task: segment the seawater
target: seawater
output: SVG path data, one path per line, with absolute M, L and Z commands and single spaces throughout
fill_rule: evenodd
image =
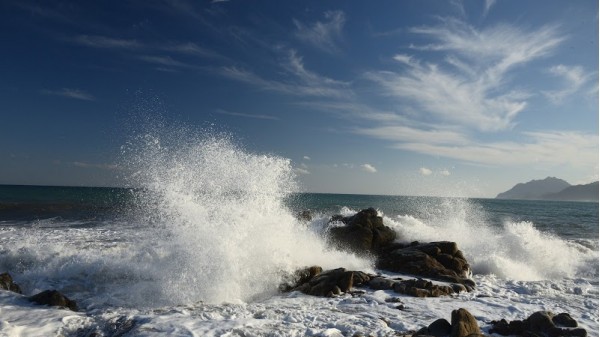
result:
M 85 335 L 85 331 L 95 331 L 105 336 L 124 334 L 113 327 L 130 320 L 128 334 L 134 336 L 186 335 L 331 336 L 360 332 L 382 336 L 421 327 L 459 307 L 469 307 L 483 326 L 492 319 L 524 319 L 535 310 L 568 311 L 595 337 L 598 332 L 598 203 L 325 194 L 300 193 L 289 159 L 246 151 L 226 137 L 173 135 L 166 137 L 150 133 L 141 135 L 123 147 L 125 161 L 133 188 L 92 188 L 29 186 L 0 186 L 0 272 L 9 271 L 28 295 L 47 289 L 58 289 L 77 301 L 85 314 L 59 314 L 30 308 L 18 297 L 0 293 L 0 335 L 46 335 L 50 330 L 66 336 Z M 325 268 L 342 267 L 376 273 L 372 261 L 329 248 L 324 239 L 331 214 L 350 215 L 366 207 L 375 207 L 402 241 L 456 241 L 472 265 L 478 290 L 452 298 L 425 299 L 402 298 L 408 309 L 401 312 L 385 300 L 396 295 L 380 291 L 369 292 L 363 296 L 322 299 L 296 294 L 282 295 L 275 292 L 283 275 L 303 266 L 320 265 Z M 297 219 L 297 212 L 311 210 L 311 221 Z M 26 315 L 39 315 L 38 321 L 24 321 Z

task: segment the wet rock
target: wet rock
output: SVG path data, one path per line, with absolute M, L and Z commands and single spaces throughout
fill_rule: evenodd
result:
M 396 238 L 396 233 L 390 228 L 384 225 L 382 217 L 377 215 L 377 211 L 373 208 L 368 208 L 361 211 L 352 216 L 346 217 L 337 215 L 331 218 L 329 222 L 342 222 L 344 226 L 330 228 L 329 235 L 330 240 L 340 248 L 347 250 L 360 255 L 368 255 L 373 254 L 382 248 L 392 243 Z
M 542 311 L 534 313 L 524 320 L 517 320 L 508 322 L 504 319 L 497 321 L 491 321 L 492 327 L 489 331 L 491 333 L 497 333 L 501 335 L 534 336 L 539 336 L 556 337 L 560 336 L 587 337 L 587 331 L 582 328 L 577 328 L 578 324 L 568 313 L 563 313 L 556 315 L 550 312 Z
M 377 276 L 371 279 L 368 284 L 369 288 L 373 289 L 374 290 L 390 290 L 394 288 L 395 281 L 391 279 Z
M 29 300 L 38 304 L 45 305 L 62 307 L 67 308 L 73 311 L 78 311 L 78 307 L 75 301 L 71 300 L 62 294 L 58 291 L 54 290 L 47 290 L 30 297 L 29 296 Z
M 474 289 L 475 283 L 469 278 L 471 274 L 470 266 L 457 246 L 454 242 L 441 241 L 443 242 L 433 242 L 424 244 L 412 243 L 408 246 L 394 245 L 387 246 L 379 255 L 376 264 L 378 268 L 401 273 L 405 273 L 461 284 L 469 291 Z
M 460 307 L 460 309 L 452 311 L 451 318 L 451 327 L 452 325 L 450 336 L 453 337 L 466 337 L 472 335 L 481 335 L 481 331 L 475 319 L 466 309 Z
M 348 292 L 351 290 L 354 284 L 354 272 L 341 268 L 321 272 L 321 267 L 312 267 L 303 269 L 296 273 L 300 276 L 294 286 L 290 286 L 289 283 L 279 287 L 281 291 L 299 291 L 309 295 L 318 296 L 325 296 L 329 297 Z
M 567 313 L 561 313 L 551 318 L 552 322 L 556 325 L 558 326 L 574 328 L 578 327 L 578 323 Z
M 425 280 L 421 279 L 412 279 L 410 280 L 406 280 L 398 281 L 394 283 L 393 290 L 398 293 L 412 296 L 417 297 L 434 297 L 447 296 L 455 293 L 454 289 L 450 286 L 434 284 L 430 281 Z
M 18 294 L 22 294 L 21 288 L 18 284 L 14 283 L 12 278 L 10 274 L 8 273 L 3 273 L 1 274 L 0 275 L 0 289 L 2 289 L 18 293 Z
M 319 266 L 311 266 L 295 271 L 293 274 L 284 276 L 283 283 L 279 285 L 279 290 L 283 292 L 287 292 L 301 285 L 307 283 L 311 279 L 322 272 L 322 268 Z

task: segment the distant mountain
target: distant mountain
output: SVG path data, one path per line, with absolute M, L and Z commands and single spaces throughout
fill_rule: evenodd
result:
M 553 193 L 543 196 L 544 199 L 549 200 L 558 200 L 581 201 L 599 201 L 599 182 L 597 181 L 592 183 L 583 185 L 576 185 L 568 187 L 561 191 L 557 193 Z
M 571 186 L 567 181 L 553 177 L 548 177 L 542 180 L 535 180 L 525 183 L 519 183 L 509 190 L 505 192 L 498 194 L 496 198 L 499 199 L 527 199 L 531 200 L 542 199 L 545 195 L 558 193 Z

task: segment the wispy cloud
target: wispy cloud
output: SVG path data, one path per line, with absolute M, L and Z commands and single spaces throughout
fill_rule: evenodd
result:
M 220 73 L 224 76 L 238 81 L 245 82 L 263 90 L 270 90 L 297 96 L 340 98 L 346 98 L 352 96 L 352 92 L 349 88 L 349 83 L 332 79 L 308 70 L 305 66 L 302 57 L 298 55 L 295 50 L 289 50 L 285 59 L 279 66 L 287 76 L 283 79 L 266 79 L 248 70 L 233 66 L 221 68 Z
M 360 166 L 363 171 L 365 171 L 371 173 L 376 173 L 377 171 L 377 169 L 372 165 L 368 163 L 367 163 L 360 165 Z
M 307 156 L 303 156 L 304 161 L 305 160 L 309 160 L 310 162 L 311 158 L 312 157 Z
M 262 114 L 249 114 L 245 113 L 233 112 L 221 109 L 217 109 L 216 112 L 220 114 L 233 116 L 238 117 L 267 120 L 279 120 L 279 118 L 275 116 Z
M 75 99 L 91 101 L 95 101 L 97 99 L 93 95 L 86 92 L 82 90 L 78 89 L 63 88 L 58 90 L 51 90 L 45 89 L 41 90 L 41 93 L 47 95 L 60 96 Z
M 572 131 L 542 131 L 538 132 L 525 132 L 521 135 L 526 138 L 522 142 L 510 141 L 482 142 L 473 140 L 466 144 L 456 144 L 452 143 L 440 144 L 425 142 L 414 142 L 396 143 L 395 148 L 441 157 L 446 157 L 476 164 L 499 166 L 530 165 L 538 165 L 546 167 L 567 166 L 579 168 L 592 167 L 598 163 L 598 135 Z
M 581 66 L 568 66 L 560 64 L 552 67 L 547 71 L 552 75 L 563 79 L 564 84 L 564 88 L 560 90 L 548 91 L 541 92 L 553 102 L 557 104 L 561 102 L 567 97 L 579 91 L 588 80 L 589 76 Z
M 324 15 L 325 20 L 316 22 L 311 24 L 306 24 L 296 20 L 293 21 L 296 27 L 295 36 L 299 39 L 308 44 L 310 44 L 324 51 L 331 53 L 335 53 L 339 51 L 338 43 L 342 38 L 342 33 L 346 18 L 343 11 L 326 11 Z
M 483 17 L 486 17 L 488 14 L 492 6 L 493 8 L 494 4 L 495 6 L 496 0 L 485 0 L 484 2 L 484 6 Z
M 549 54 L 564 38 L 559 35 L 555 26 L 546 26 L 534 31 L 525 31 L 514 26 L 500 25 L 480 30 L 456 19 L 441 19 L 441 24 L 437 26 L 413 27 L 412 32 L 432 39 L 434 43 L 422 45 L 411 45 L 413 49 L 446 53 L 445 62 L 438 64 L 426 63 L 411 55 L 400 54 L 393 58 L 403 67 L 397 71 L 383 71 L 366 73 L 366 78 L 380 84 L 388 96 L 403 102 L 410 102 L 419 111 L 437 120 L 463 127 L 476 129 L 480 131 L 496 131 L 511 128 L 515 117 L 526 107 L 530 93 L 512 89 L 507 89 L 508 73 L 517 66 Z
M 115 38 L 103 36 L 93 35 L 80 35 L 71 39 L 72 42 L 89 47 L 95 48 L 114 49 L 127 49 L 129 50 L 140 49 L 144 47 L 144 45 L 136 40 Z

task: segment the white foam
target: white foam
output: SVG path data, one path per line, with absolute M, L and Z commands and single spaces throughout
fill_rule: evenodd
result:
M 538 230 L 533 223 L 506 221 L 502 227 L 493 226 L 487 223 L 485 214 L 478 208 L 466 199 L 454 199 L 445 200 L 438 209 L 429 210 L 425 219 L 419 219 L 410 215 L 398 216 L 394 218 L 385 218 L 385 223 L 397 231 L 401 239 L 424 241 L 456 241 L 471 264 L 474 273 L 494 274 L 500 277 L 521 280 L 532 280 L 555 279 L 566 277 L 575 277 L 584 275 L 597 277 L 598 273 L 597 263 L 598 251 L 573 241 L 567 241 L 549 233 Z
M 145 135 L 141 146 L 129 164 L 137 169 L 136 182 L 145 188 L 145 193 L 139 195 L 149 220 L 156 224 L 155 234 L 165 239 L 169 256 L 156 269 L 158 278 L 163 285 L 164 296 L 178 303 L 187 303 L 201 300 L 209 302 L 244 301 L 276 289 L 283 272 L 290 272 L 300 267 L 317 264 L 325 268 L 344 267 L 356 269 L 370 269 L 370 262 L 348 254 L 328 250 L 321 238 L 301 224 L 284 205 L 284 198 L 296 190 L 293 173 L 289 160 L 275 156 L 248 153 L 235 145 L 227 137 L 199 136 L 179 132 L 179 137 L 169 136 L 166 145 L 159 136 Z

